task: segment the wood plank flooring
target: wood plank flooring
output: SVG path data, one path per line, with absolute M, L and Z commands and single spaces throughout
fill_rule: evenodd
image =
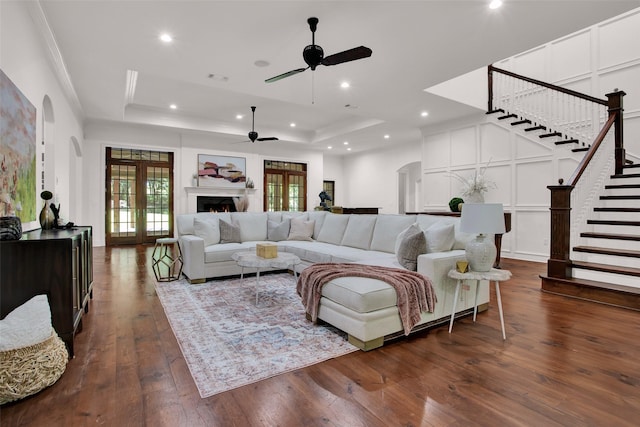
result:
M 514 278 L 501 284 L 507 339 L 503 342 L 493 285 L 489 310 L 479 314 L 475 325 L 470 317 L 455 321 L 452 335 L 445 326 L 392 342 L 371 352 L 358 352 L 201 400 L 154 289 L 155 280 L 150 265 L 151 246 L 94 248 L 94 298 L 75 342 L 76 354 L 59 382 L 35 396 L 0 407 L 1 426 L 441 426 L 445 425 L 538 426 L 636 426 L 640 417 L 640 312 L 586 302 L 541 292 L 539 275 L 545 272 L 545 264 L 503 259 L 502 267 L 511 270 Z

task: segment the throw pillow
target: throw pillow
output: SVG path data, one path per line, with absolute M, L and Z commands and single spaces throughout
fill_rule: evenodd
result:
M 312 236 L 314 231 L 315 221 L 311 220 L 307 221 L 301 218 L 291 218 L 291 224 L 290 231 L 287 240 L 294 240 L 313 241 Z
M 291 219 L 286 219 L 281 222 L 269 220 L 267 224 L 268 227 L 267 232 L 267 240 L 272 241 L 280 241 L 287 240 L 290 232 Z
M 221 219 L 219 220 L 220 234 L 220 243 L 241 243 L 240 234 L 240 228 L 237 226 Z
M 35 296 L 9 313 L 4 319 L 0 320 L 0 351 L 7 351 L 26 347 L 40 343 L 48 339 L 52 333 L 51 313 L 49 303 L 45 294 Z
M 207 219 L 195 217 L 193 225 L 194 227 L 194 234 L 204 240 L 204 247 L 220 243 L 220 230 L 218 220 L 217 218 L 213 218 Z
M 443 223 L 436 223 L 430 227 L 424 232 L 426 239 L 427 253 L 451 251 L 455 242 L 455 231 L 453 222 L 449 224 Z
M 412 271 L 417 271 L 417 257 L 421 254 L 426 253 L 427 248 L 425 235 L 420 228 L 416 224 L 412 224 L 404 233 L 399 243 L 397 252 L 396 254 L 398 262 L 405 268 Z

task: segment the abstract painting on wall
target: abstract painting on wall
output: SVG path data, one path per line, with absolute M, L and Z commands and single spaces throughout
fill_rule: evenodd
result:
M 246 184 L 246 159 L 242 157 L 237 157 L 198 154 L 198 186 L 213 187 L 240 188 L 245 188 Z
M 17 215 L 23 223 L 36 221 L 36 109 L 1 69 L 0 71 L 0 211 L 0 215 Z

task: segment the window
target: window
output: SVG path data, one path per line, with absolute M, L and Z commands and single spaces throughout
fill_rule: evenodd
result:
M 323 190 L 328 194 L 331 199 L 332 200 L 326 200 L 325 204 L 326 202 L 327 207 L 332 207 L 335 200 L 335 181 L 325 181 L 327 180 L 323 181 Z

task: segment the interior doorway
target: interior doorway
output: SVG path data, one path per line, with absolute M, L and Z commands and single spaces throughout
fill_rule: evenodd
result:
M 143 150 L 123 149 L 108 147 L 106 153 L 106 207 L 105 211 L 106 245 L 153 243 L 157 238 L 173 236 L 173 153 Z
M 400 214 L 404 214 L 408 212 L 418 212 L 422 210 L 422 197 L 421 174 L 421 162 L 413 162 L 405 165 L 398 169 L 398 211 Z

